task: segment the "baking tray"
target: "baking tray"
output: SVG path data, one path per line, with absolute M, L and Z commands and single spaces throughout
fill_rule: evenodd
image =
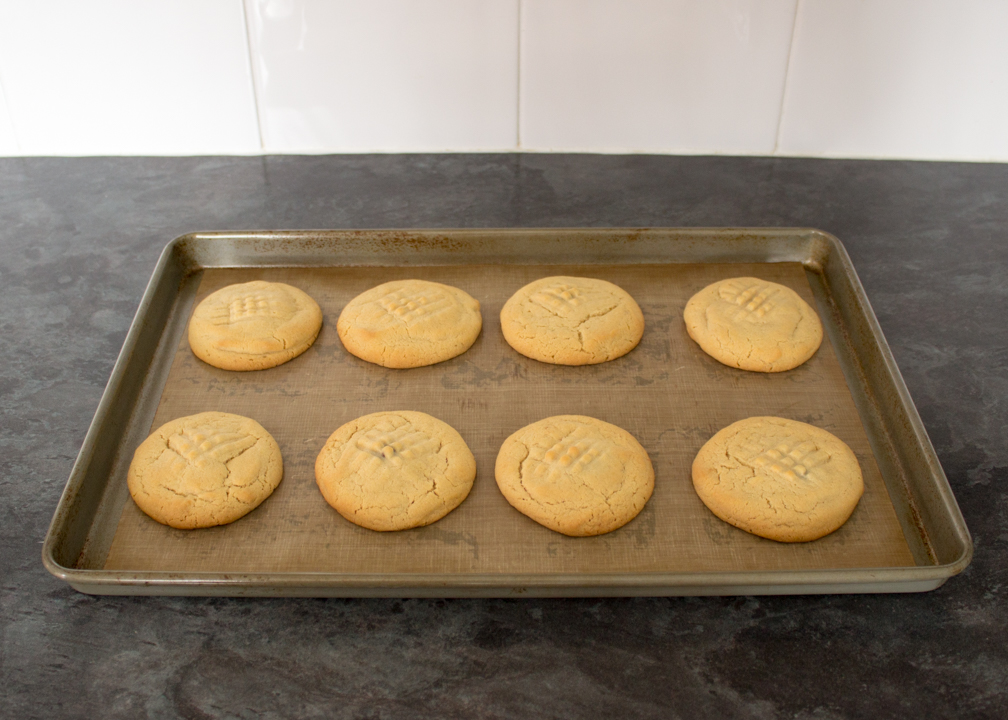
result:
M 554 596 L 907 592 L 932 590 L 970 563 L 973 541 L 846 252 L 836 237 L 813 229 L 655 229 L 651 228 L 193 233 L 170 242 L 158 262 L 52 521 L 42 552 L 46 568 L 82 592 L 110 594 L 370 596 Z M 850 520 L 838 531 L 813 543 L 782 544 L 750 535 L 716 519 L 691 489 L 690 464 L 699 447 L 721 427 L 750 415 L 779 415 L 826 427 L 853 448 L 865 475 L 866 492 Z M 460 507 L 432 526 L 394 533 L 378 533 L 351 525 L 325 504 L 313 481 L 314 458 L 334 428 L 364 413 L 400 409 L 427 411 L 458 429 L 478 460 L 474 490 Z M 626 428 L 646 447 L 657 472 L 654 495 L 638 517 L 616 532 L 593 538 L 568 538 L 543 528 L 511 508 L 497 490 L 492 471 L 499 444 L 518 428 L 548 415 L 587 414 Z M 150 520 L 130 501 L 124 477 L 135 448 L 154 428 L 175 417 L 213 409 L 253 416 L 275 436 L 283 453 L 285 476 L 277 491 L 255 511 L 232 525 L 193 531 L 178 531 Z M 585 367 L 552 366 L 522 357 L 506 345 L 500 332 L 499 309 L 513 292 L 531 280 L 554 273 L 605 278 L 630 291 L 642 308 L 647 326 L 639 347 L 616 361 Z M 473 347 L 458 358 L 426 368 L 393 371 L 349 356 L 335 334 L 335 320 L 348 299 L 382 281 L 413 276 L 459 286 L 482 302 L 484 329 Z M 750 373 L 720 365 L 689 340 L 680 315 L 687 298 L 714 279 L 751 274 L 790 286 L 817 309 L 827 333 L 811 361 L 783 374 Z M 324 328 L 312 349 L 279 368 L 249 373 L 227 372 L 205 365 L 190 353 L 184 332 L 195 302 L 222 285 L 259 278 L 289 282 L 311 294 L 323 308 Z

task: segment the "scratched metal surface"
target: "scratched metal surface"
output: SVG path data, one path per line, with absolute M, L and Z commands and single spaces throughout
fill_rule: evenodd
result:
M 469 574 L 623 573 L 830 569 L 914 566 L 914 561 L 829 338 L 807 364 L 786 373 L 760 374 L 731 369 L 706 356 L 687 336 L 681 317 L 686 300 L 704 285 L 727 276 L 752 275 L 790 286 L 816 308 L 805 270 L 800 263 L 579 265 L 464 265 L 428 267 L 284 268 L 210 269 L 203 271 L 195 300 L 227 284 L 257 279 L 283 281 L 299 287 L 320 302 L 325 326 L 314 346 L 300 357 L 276 369 L 238 374 L 211 367 L 194 358 L 184 337 L 179 345 L 151 427 L 206 409 L 252 416 L 276 437 L 283 453 L 284 479 L 272 496 L 248 516 L 228 526 L 184 532 L 159 525 L 125 500 L 104 566 L 105 571 L 392 573 L 442 573 L 448 580 Z M 866 492 L 850 520 L 837 532 L 812 543 L 782 544 L 752 536 L 720 521 L 703 506 L 692 489 L 689 467 L 697 450 L 718 428 L 751 415 L 778 415 L 821 426 L 844 440 L 856 453 L 865 478 Z M 382 410 L 420 410 L 456 427 L 477 457 L 477 476 L 472 493 L 460 507 L 432 526 L 395 533 L 376 533 L 351 524 L 326 505 L 313 480 L 314 459 L 332 430 L 359 415 Z M 539 526 L 507 505 L 492 477 L 496 453 L 504 439 L 519 427 L 547 416 L 568 413 L 590 415 L 627 429 L 644 445 L 655 467 L 655 494 L 637 519 L 615 532 L 593 538 L 567 538 Z M 600 277 L 624 287 L 640 304 L 647 322 L 641 344 L 623 359 L 588 367 L 555 367 L 525 358 L 506 345 L 500 332 L 499 311 L 509 296 L 526 282 L 554 273 Z M 426 368 L 391 370 L 358 360 L 343 349 L 334 328 L 337 316 L 349 298 L 381 282 L 410 276 L 459 286 L 482 302 L 483 331 L 473 347 L 460 357 Z

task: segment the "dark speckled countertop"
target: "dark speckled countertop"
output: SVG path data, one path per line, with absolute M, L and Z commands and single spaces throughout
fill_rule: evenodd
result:
M 738 158 L 507 154 L 232 158 L 0 159 L 0 570 L 0 717 L 259 718 L 579 717 L 1004 718 L 1008 712 L 1008 165 Z M 187 231 L 223 229 L 632 225 L 637 226 L 813 226 L 832 232 L 845 243 L 937 451 L 976 544 L 972 565 L 936 591 L 916 595 L 538 600 L 363 600 L 124 598 L 83 596 L 44 571 L 41 542 L 155 261 L 166 242 Z

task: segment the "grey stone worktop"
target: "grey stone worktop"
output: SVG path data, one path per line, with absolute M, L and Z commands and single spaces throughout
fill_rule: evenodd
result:
M 1008 165 L 741 158 L 505 154 L 187 158 L 0 158 L 0 717 L 243 718 L 599 717 L 1008 718 Z M 542 600 L 376 600 L 123 598 L 83 596 L 47 573 L 40 560 L 41 542 L 156 259 L 165 243 L 187 231 L 222 229 L 633 225 L 637 226 L 813 226 L 832 232 L 845 243 L 936 449 L 976 544 L 972 565 L 936 591 L 918 595 Z

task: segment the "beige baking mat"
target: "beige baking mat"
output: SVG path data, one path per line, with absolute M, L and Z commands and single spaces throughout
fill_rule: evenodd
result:
M 245 518 L 223 527 L 183 532 L 157 524 L 127 500 L 104 568 L 108 570 L 255 572 L 305 571 L 362 573 L 525 573 L 733 571 L 910 566 L 914 563 L 829 340 L 804 366 L 781 374 L 752 373 L 725 367 L 704 354 L 687 336 L 681 314 L 688 297 L 713 280 L 751 274 L 789 286 L 816 307 L 801 264 L 562 266 L 498 265 L 418 268 L 218 269 L 205 271 L 196 301 L 225 285 L 257 279 L 281 281 L 300 287 L 320 303 L 325 325 L 312 349 L 279 368 L 247 373 L 221 371 L 198 361 L 181 341 L 152 426 L 201 411 L 218 410 L 253 417 L 273 434 L 283 453 L 284 479 L 272 496 Z M 866 491 L 850 520 L 835 533 L 812 543 L 783 544 L 755 537 L 724 523 L 708 511 L 693 492 L 689 467 L 700 446 L 721 427 L 752 415 L 776 415 L 827 428 L 853 448 L 864 473 Z M 381 534 L 348 523 L 326 504 L 316 486 L 313 473 L 315 457 L 333 430 L 359 415 L 386 410 L 422 410 L 456 427 L 473 451 L 479 467 L 473 491 L 461 506 L 431 527 Z M 596 538 L 569 538 L 543 528 L 510 507 L 498 490 L 492 473 L 497 452 L 505 437 L 527 424 L 558 413 L 594 416 L 630 431 L 648 451 L 656 473 L 654 496 L 636 519 L 617 531 Z M 517 355 L 502 339 L 498 313 L 509 296 L 526 282 L 555 273 L 598 277 L 614 282 L 636 297 L 647 325 L 640 345 L 626 357 L 596 366 L 560 368 Z M 484 329 L 473 347 L 461 356 L 435 366 L 405 370 L 386 369 L 354 358 L 344 350 L 334 329 L 338 314 L 350 298 L 381 282 L 410 276 L 458 286 L 482 302 Z

